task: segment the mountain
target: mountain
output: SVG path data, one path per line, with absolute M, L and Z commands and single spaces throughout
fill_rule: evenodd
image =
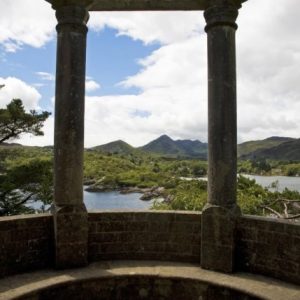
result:
M 207 144 L 201 142 L 197 140 L 194 141 L 190 140 L 177 140 L 175 141 L 166 135 L 163 135 L 140 148 L 139 149 L 145 152 L 149 152 L 154 153 L 171 156 L 192 157 L 201 157 L 205 158 L 207 155 Z
M 283 142 L 275 146 L 268 148 L 263 148 L 241 156 L 242 159 L 253 159 L 257 160 L 264 159 L 281 160 L 285 160 L 300 161 L 300 139 L 290 139 L 289 141 Z
M 158 138 L 139 148 L 143 151 L 148 152 L 152 152 L 160 154 L 179 155 L 181 154 L 181 149 L 176 144 L 170 137 L 166 135 L 163 135 Z
M 208 146 L 207 143 L 203 143 L 198 140 L 174 140 L 167 135 L 163 135 L 158 138 L 141 147 L 136 148 L 121 140 L 119 140 L 87 149 L 91 151 L 100 151 L 105 153 L 129 155 L 138 155 L 144 153 L 152 153 L 169 157 L 178 158 L 176 157 L 187 158 L 196 158 L 207 159 Z M 241 159 L 262 160 L 260 159 L 287 160 L 300 161 L 300 139 L 296 139 L 288 137 L 282 137 L 275 136 L 262 140 L 258 140 L 245 142 L 238 145 L 238 157 Z M 1 143 L 0 148 L 19 148 L 17 147 L 32 149 L 37 147 L 24 146 L 14 143 Z M 53 146 L 46 146 L 41 148 L 46 151 L 53 151 Z
M 102 145 L 91 148 L 89 149 L 107 153 L 116 154 L 125 154 L 127 155 L 137 151 L 136 149 L 127 143 L 121 140 L 116 140 L 118 141 L 115 141 Z
M 251 158 L 251 153 L 253 153 L 259 150 L 263 150 L 270 149 L 279 145 L 286 142 L 295 141 L 295 139 L 287 137 L 280 137 L 275 136 L 262 140 L 258 140 L 245 142 L 238 145 L 237 147 L 238 153 L 238 157 L 244 158 L 250 156 Z
M 187 156 L 196 156 L 207 157 L 208 146 L 207 143 L 203 143 L 198 140 L 176 140 L 175 142 L 180 148 L 184 150 Z

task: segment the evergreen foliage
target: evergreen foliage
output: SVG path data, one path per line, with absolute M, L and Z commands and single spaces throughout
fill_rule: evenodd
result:
M 43 126 L 45 120 L 49 117 L 50 113 L 45 111 L 39 114 L 36 110 L 31 110 L 30 113 L 27 113 L 24 108 L 22 101 L 19 99 L 14 99 L 7 105 L 6 109 L 0 109 L 0 143 L 10 139 L 15 139 L 19 138 L 21 134 L 25 133 L 29 133 L 37 136 L 39 135 L 43 135 L 43 131 L 41 129 Z
M 51 203 L 52 199 L 52 163 L 49 157 L 41 157 L 37 158 L 36 151 L 28 151 L 29 157 L 22 157 L 24 150 L 18 147 L 7 150 L 5 146 L 1 152 L 0 172 L 0 215 L 9 215 L 32 212 L 34 210 L 25 205 L 31 200 L 40 200 L 45 204 Z M 23 104 L 20 99 L 14 99 L 7 105 L 6 109 L 0 109 L 0 145 L 6 140 L 19 138 L 22 133 L 29 133 L 35 135 L 43 135 L 42 127 L 44 122 L 48 117 L 51 114 L 45 111 L 40 114 L 33 110 L 29 113 L 25 112 Z M 42 152 L 38 151 L 39 155 Z

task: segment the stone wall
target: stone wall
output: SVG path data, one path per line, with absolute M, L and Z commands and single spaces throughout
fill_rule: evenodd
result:
M 149 212 L 97 212 L 89 214 L 89 260 L 92 261 L 114 259 L 132 259 L 155 260 L 163 260 L 200 263 L 200 239 L 201 214 L 193 212 L 176 212 L 153 211 Z
M 120 259 L 158 260 L 200 263 L 201 227 L 201 213 L 193 212 L 151 211 L 147 212 L 89 212 L 89 261 L 94 261 Z M 237 240 L 235 259 L 237 270 L 265 275 L 300 284 L 300 225 L 295 223 L 260 217 L 244 216 L 237 221 L 236 236 Z M 0 218 L 0 277 L 37 269 L 54 266 L 53 217 L 46 215 L 32 215 Z
M 48 267 L 53 264 L 53 253 L 54 249 L 53 234 L 53 220 L 51 215 L 30 215 L 26 216 L 4 217 L 0 217 L 0 277 L 37 269 Z
M 237 265 L 238 270 L 261 274 L 300 284 L 300 224 L 274 219 L 250 216 L 244 216 L 239 220 L 237 228 L 237 247 L 236 251 Z

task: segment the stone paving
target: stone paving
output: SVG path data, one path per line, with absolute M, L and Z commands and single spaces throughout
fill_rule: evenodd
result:
M 17 275 L 5 278 L 0 280 L 0 300 L 25 299 L 40 299 L 38 298 L 25 298 L 26 295 L 34 294 L 36 291 L 62 284 L 66 284 L 71 285 L 75 283 L 96 279 L 101 283 L 101 278 L 104 279 L 122 276 L 134 277 L 135 276 L 154 276 L 157 278 L 191 279 L 211 285 L 235 290 L 259 299 L 282 300 L 300 300 L 300 287 L 295 285 L 289 284 L 271 278 L 244 273 L 238 273 L 229 275 L 201 269 L 199 265 L 193 264 L 168 262 L 146 261 L 107 261 L 92 264 L 85 268 L 59 271 L 51 270 L 46 270 Z

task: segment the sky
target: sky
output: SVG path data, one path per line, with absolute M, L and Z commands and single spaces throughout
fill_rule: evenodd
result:
M 167 134 L 174 139 L 196 139 L 207 142 L 207 58 L 205 24 L 202 12 L 94 12 L 90 14 L 87 53 L 85 112 L 85 146 L 90 147 L 121 139 L 135 146 L 141 146 L 163 134 Z M 286 136 L 300 138 L 300 0 L 248 0 L 243 6 L 237 21 L 239 27 L 237 33 L 238 142 L 261 139 L 273 136 Z M 0 108 L 4 108 L 14 97 L 22 99 L 26 109 L 46 110 L 53 113 L 45 123 L 44 130 L 45 135 L 41 137 L 26 135 L 15 141 L 26 145 L 53 145 L 56 46 L 55 15 L 48 2 L 41 0 L 0 0 L 0 84 L 6 84 L 0 91 Z

